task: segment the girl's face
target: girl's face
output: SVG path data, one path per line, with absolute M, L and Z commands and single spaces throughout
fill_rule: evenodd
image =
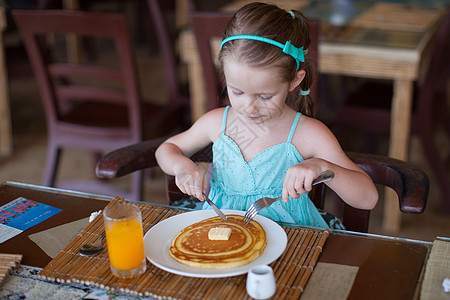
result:
M 292 91 L 299 84 L 305 75 L 305 71 L 298 71 L 295 79 L 291 82 L 287 82 L 282 78 L 278 67 L 254 67 L 243 64 L 231 58 L 227 58 L 224 62 L 223 66 L 229 99 L 233 108 L 247 121 L 253 123 L 260 124 L 274 121 L 283 116 L 283 113 L 287 111 L 288 107 L 285 102 L 288 92 Z

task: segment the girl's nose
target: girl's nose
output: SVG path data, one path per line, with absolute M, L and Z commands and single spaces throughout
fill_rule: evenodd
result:
M 255 100 L 251 99 L 248 99 L 247 103 L 246 104 L 246 110 L 248 114 L 253 114 L 258 111 L 258 108 Z

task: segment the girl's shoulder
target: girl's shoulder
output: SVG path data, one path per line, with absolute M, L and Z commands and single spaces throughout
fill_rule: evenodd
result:
M 222 124 L 223 116 L 225 108 L 223 107 L 221 108 L 214 109 L 210 111 L 209 111 L 203 115 L 197 120 L 195 122 L 193 126 L 193 128 L 198 128 L 202 130 L 203 131 L 207 131 L 209 136 L 212 137 L 217 137 L 220 133 L 222 129 Z
M 326 145 L 335 140 L 335 136 L 331 131 L 324 123 L 317 119 L 310 117 L 306 116 L 302 114 L 299 121 L 293 137 L 292 143 L 297 146 L 304 147 L 310 146 L 314 145 L 315 148 L 318 145 Z
M 313 133 L 317 131 L 328 130 L 328 129 L 324 123 L 319 120 L 318 119 L 301 114 L 297 127 L 297 131 L 306 133 L 310 131 L 313 131 Z
M 202 115 L 195 123 L 199 123 L 197 122 L 204 123 L 208 123 L 212 122 L 213 124 L 220 123 L 221 125 L 223 117 L 225 109 L 225 107 L 220 107 L 222 108 L 217 108 L 209 111 Z

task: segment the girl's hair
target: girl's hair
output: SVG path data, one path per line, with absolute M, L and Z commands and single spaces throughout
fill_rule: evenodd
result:
M 289 40 L 293 46 L 307 50 L 311 42 L 310 35 L 310 29 L 308 21 L 302 13 L 292 10 L 294 16 L 290 13 L 274 5 L 256 2 L 244 6 L 236 12 L 226 27 L 224 38 L 231 36 L 244 34 L 265 37 L 284 44 Z M 295 77 L 297 70 L 297 64 L 294 58 L 282 52 L 282 49 L 268 43 L 245 39 L 237 39 L 225 43 L 223 46 L 219 55 L 219 61 L 222 66 L 225 58 L 232 58 L 251 66 L 274 66 L 279 67 L 282 78 L 288 82 L 292 81 Z M 306 115 L 310 116 L 314 116 L 316 112 L 316 105 L 309 95 L 303 96 L 299 95 L 299 88 L 288 95 L 287 104 Z M 300 62 L 300 70 L 305 70 L 306 74 L 300 85 L 301 90 L 306 91 L 310 89 L 315 75 L 313 65 L 307 54 L 305 56 L 305 62 Z

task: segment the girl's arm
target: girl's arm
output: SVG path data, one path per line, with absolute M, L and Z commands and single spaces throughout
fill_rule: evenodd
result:
M 367 174 L 348 158 L 340 146 L 336 138 L 328 128 L 321 122 L 312 118 L 302 117 L 302 121 L 299 124 L 299 134 L 294 137 L 293 142 L 302 155 L 306 160 L 290 168 L 287 173 L 285 178 L 283 190 L 283 199 L 287 200 L 289 195 L 293 198 L 298 198 L 297 192 L 301 194 L 312 190 L 312 181 L 322 172 L 328 169 L 334 171 L 335 177 L 325 183 L 329 187 L 335 192 L 348 204 L 356 208 L 363 209 L 373 209 L 378 201 L 378 192 L 372 180 Z
M 156 151 L 156 158 L 159 165 L 163 171 L 167 174 L 175 176 L 175 182 L 182 192 L 197 198 L 203 200 L 203 191 L 207 188 L 204 180 L 207 176 L 203 176 L 203 172 L 189 157 L 206 146 L 217 138 L 220 133 L 221 119 L 223 115 L 223 108 L 209 112 L 196 121 L 191 128 L 170 138 L 160 145 Z

